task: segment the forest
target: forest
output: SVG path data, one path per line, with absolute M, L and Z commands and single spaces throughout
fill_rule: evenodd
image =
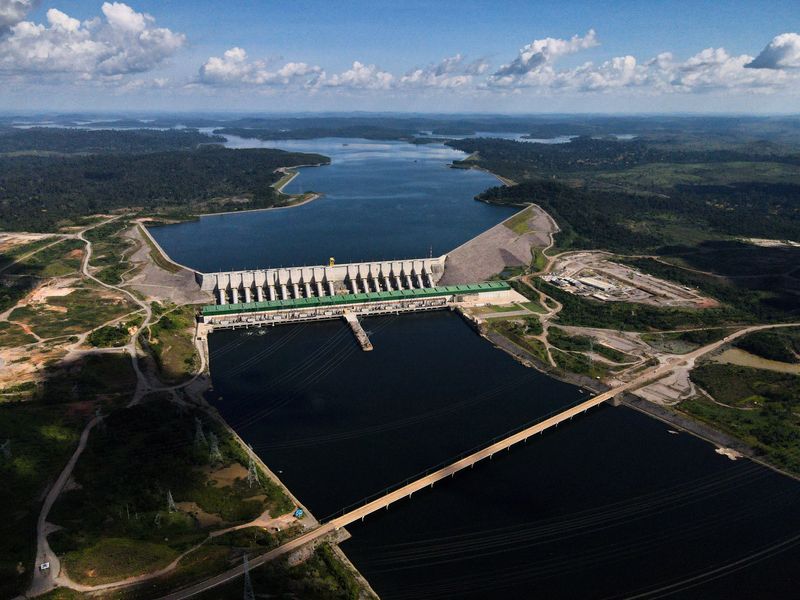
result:
M 555 217 L 562 229 L 558 239 L 559 246 L 565 248 L 599 248 L 622 252 L 655 250 L 662 246 L 685 243 L 687 229 L 708 237 L 732 235 L 785 239 L 800 239 L 800 185 L 786 185 L 749 183 L 719 188 L 715 186 L 685 185 L 673 196 L 607 191 L 574 187 L 556 180 L 530 180 L 511 187 L 494 187 L 477 196 L 478 200 L 492 203 L 521 205 L 526 202 L 536 202 Z
M 101 154 L 70 156 L 0 156 L 0 230 L 48 231 L 82 216 L 124 208 L 141 208 L 152 212 L 158 209 L 178 207 L 187 212 L 203 202 L 218 198 L 242 197 L 248 200 L 247 208 L 262 208 L 278 204 L 283 197 L 270 186 L 282 176 L 274 170 L 279 167 L 330 162 L 323 155 L 287 152 L 270 149 L 231 150 L 216 146 L 204 146 L 194 151 L 174 151 L 131 154 Z
M 175 150 L 192 150 L 203 144 L 224 142 L 224 138 L 204 134 L 192 129 L 164 130 L 145 129 L 123 130 L 103 130 L 48 127 L 22 128 L 0 128 L 0 155 L 18 153 L 54 153 L 73 154 L 161 152 Z

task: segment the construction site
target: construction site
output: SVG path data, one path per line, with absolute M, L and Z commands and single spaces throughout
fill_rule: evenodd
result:
M 561 255 L 557 258 L 549 274 L 541 278 L 569 293 L 607 302 L 632 302 L 661 307 L 677 307 L 702 308 L 714 306 L 715 301 L 701 294 L 697 290 L 643 273 L 629 266 L 611 261 L 609 253 L 601 252 L 578 252 Z

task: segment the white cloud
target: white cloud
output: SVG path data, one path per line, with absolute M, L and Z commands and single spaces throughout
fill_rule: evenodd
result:
M 578 52 L 598 45 L 595 31 L 591 29 L 582 37 L 576 35 L 568 40 L 553 38 L 538 39 L 520 49 L 517 57 L 511 62 L 500 67 L 489 79 L 490 84 L 502 87 L 506 87 L 540 81 L 542 74 L 546 80 L 549 76 L 547 72 L 552 70 L 553 63 L 561 57 Z
M 753 61 L 752 56 L 744 55 L 735 56 L 730 54 L 723 48 L 707 48 L 683 62 L 675 62 L 671 55 L 662 55 L 649 63 L 651 82 L 656 89 L 680 92 L 699 92 L 730 89 L 740 89 L 746 91 L 773 91 L 788 84 L 790 79 L 786 74 L 780 71 L 751 69 L 745 67 Z
M 383 90 L 389 89 L 393 86 L 395 79 L 392 74 L 381 70 L 374 64 L 367 65 L 355 60 L 350 69 L 341 73 L 328 76 L 323 73 L 319 81 L 319 85 L 327 87 L 338 87 L 356 89 Z
M 150 71 L 176 52 L 185 44 L 185 36 L 165 28 L 156 27 L 154 18 L 148 14 L 136 12 L 126 4 L 104 2 L 101 9 L 105 19 L 96 18 L 81 22 L 56 9 L 49 9 L 46 14 L 47 24 L 38 24 L 23 20 L 13 25 L 7 35 L 0 40 L 0 72 L 38 76 L 57 73 L 74 73 L 84 80 Z
M 462 67 L 463 57 L 460 53 L 444 59 L 439 63 L 423 68 L 417 68 L 410 71 L 400 78 L 400 84 L 416 87 L 453 88 L 468 86 L 472 81 L 472 75 L 466 73 Z
M 320 67 L 301 62 L 291 62 L 287 63 L 275 71 L 270 71 L 266 62 L 262 60 L 249 60 L 245 50 L 236 46 L 226 51 L 222 57 L 211 57 L 199 70 L 198 82 L 213 85 L 251 85 L 256 86 L 301 83 L 307 84 L 316 80 L 323 71 Z
M 469 64 L 465 67 L 465 73 L 471 75 L 482 75 L 489 71 L 490 65 L 489 61 L 483 58 L 480 58 L 475 60 Z
M 755 69 L 771 69 L 800 68 L 800 34 L 796 33 L 784 33 L 775 37 L 762 51 L 759 55 L 744 67 Z
M 39 3 L 38 0 L 0 0 L 0 33 L 22 21 L 29 12 Z
M 683 61 L 676 60 L 672 53 L 663 53 L 643 63 L 631 55 L 614 57 L 598 65 L 589 62 L 571 69 L 556 69 L 557 58 L 597 45 L 595 31 L 591 30 L 582 38 L 576 36 L 568 40 L 547 39 L 535 41 L 522 49 L 518 57 L 488 77 L 484 87 L 507 88 L 530 88 L 544 92 L 596 92 L 636 88 L 646 93 L 681 93 L 738 90 L 746 92 L 772 92 L 798 82 L 798 77 L 777 68 L 748 68 L 760 62 L 789 67 L 800 63 L 800 36 L 789 34 L 778 35 L 757 60 L 748 55 L 731 55 L 723 48 L 707 48 Z M 762 59 L 766 52 L 769 57 Z

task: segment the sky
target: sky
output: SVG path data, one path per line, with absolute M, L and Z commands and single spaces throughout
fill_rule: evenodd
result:
M 800 5 L 797 0 L 745 1 L 580 1 L 360 0 L 275 2 L 271 0 L 127 0 L 123 3 L 92 0 L 0 0 L 0 111 L 247 111 L 251 112 L 354 111 L 557 113 L 800 113 Z

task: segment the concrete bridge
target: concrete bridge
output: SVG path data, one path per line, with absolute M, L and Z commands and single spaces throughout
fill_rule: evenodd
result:
M 216 301 L 219 305 L 305 298 L 435 287 L 443 275 L 446 257 L 341 264 L 337 265 L 260 269 L 196 274 L 202 290 L 213 293 Z
M 381 509 L 387 509 L 391 504 L 410 497 L 416 492 L 432 486 L 437 482 L 453 476 L 458 472 L 469 467 L 484 459 L 490 459 L 496 454 L 528 439 L 608 401 L 612 402 L 625 389 L 629 389 L 630 383 L 598 395 L 524 428 L 463 457 L 444 467 L 433 470 L 394 490 L 386 493 L 351 510 L 345 509 L 344 513 L 264 554 L 250 560 L 249 565 L 251 569 L 296 550 Z M 182 600 L 242 576 L 245 568 L 241 565 L 216 577 L 164 597 L 162 600 Z

